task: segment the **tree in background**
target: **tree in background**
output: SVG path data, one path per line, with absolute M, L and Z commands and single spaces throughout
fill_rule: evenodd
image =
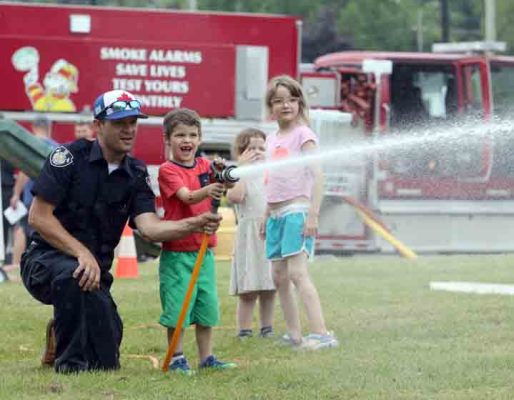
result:
M 230 11 L 240 12 L 263 13 L 267 13 L 291 15 L 295 15 L 307 18 L 315 14 L 320 3 L 310 0 L 283 0 L 279 1 L 273 0 L 262 0 L 258 1 L 254 0 L 197 0 L 197 5 L 199 10 L 207 10 Z
M 483 33 L 484 29 L 481 28 L 483 18 L 481 18 L 484 9 L 483 0 L 453 0 L 449 2 L 450 14 L 450 40 L 455 42 L 464 41 L 478 41 L 483 40 Z
M 510 0 L 496 0 L 496 10 L 497 20 L 496 24 L 497 28 L 497 40 L 503 41 L 507 42 L 507 53 L 512 54 L 514 53 L 514 24 L 512 23 L 512 19 L 514 15 L 514 1 Z
M 433 42 L 438 40 L 440 34 L 439 23 L 439 9 L 437 0 L 382 0 L 378 2 L 373 0 L 353 0 L 347 2 L 346 6 L 340 9 L 338 19 L 339 30 L 352 38 L 352 46 L 358 49 L 396 51 L 414 51 L 418 49 L 418 30 L 421 29 L 423 40 L 423 50 L 428 50 Z M 418 24 L 420 11 L 422 16 L 422 25 Z
M 324 5 L 319 8 L 318 13 L 311 21 L 304 24 L 302 47 L 302 62 L 311 62 L 318 56 L 329 53 L 347 50 L 351 48 L 351 39 L 340 34 L 337 29 L 337 11 L 334 6 L 328 5 Z

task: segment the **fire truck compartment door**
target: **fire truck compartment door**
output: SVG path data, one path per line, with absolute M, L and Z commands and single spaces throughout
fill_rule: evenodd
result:
M 302 73 L 301 78 L 301 83 L 307 98 L 309 106 L 312 107 L 334 108 L 339 105 L 340 93 L 340 81 L 338 73 L 334 72 L 310 72 L 308 73 Z
M 264 98 L 268 80 L 268 76 L 269 52 L 267 47 L 259 46 L 236 46 L 236 102 L 235 107 L 237 119 L 246 120 L 264 120 L 266 111 Z

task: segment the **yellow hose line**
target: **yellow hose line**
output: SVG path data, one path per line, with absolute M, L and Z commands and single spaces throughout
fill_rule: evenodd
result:
M 135 359 L 143 359 L 148 360 L 152 363 L 152 367 L 155 369 L 158 369 L 159 367 L 159 362 L 157 358 L 153 356 L 149 355 L 143 355 L 127 354 L 129 355 L 125 355 L 125 357 Z
M 386 240 L 393 246 L 397 249 L 400 254 L 404 257 L 412 260 L 417 258 L 417 255 L 410 249 L 388 232 L 381 226 L 367 215 L 361 210 L 357 208 L 354 209 L 360 217 L 364 222 L 367 225 Z

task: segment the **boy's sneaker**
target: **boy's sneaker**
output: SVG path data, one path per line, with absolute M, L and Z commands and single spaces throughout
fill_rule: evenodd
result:
M 202 369 L 217 369 L 221 370 L 237 368 L 237 364 L 233 362 L 224 362 L 217 359 L 214 355 L 209 355 L 204 361 L 200 363 L 199 368 Z
M 183 356 L 179 357 L 178 357 L 171 362 L 169 366 L 169 372 L 187 375 L 189 376 L 194 374 L 194 372 L 190 367 L 188 363 L 186 358 Z
M 339 341 L 332 333 L 328 333 L 324 335 L 316 334 L 310 334 L 303 338 L 302 349 L 313 350 L 317 350 L 325 348 L 333 348 L 339 346 Z
M 262 338 L 269 338 L 274 337 L 274 332 L 272 327 L 270 326 L 265 326 L 267 327 L 262 327 L 260 330 L 260 334 L 258 335 Z

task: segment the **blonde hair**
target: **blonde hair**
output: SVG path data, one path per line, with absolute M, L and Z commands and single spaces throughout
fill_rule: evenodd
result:
M 259 129 L 251 128 L 247 128 L 240 132 L 237 136 L 232 147 L 232 158 L 236 159 L 246 150 L 249 145 L 252 138 L 261 138 L 266 141 L 266 134 Z
M 171 111 L 166 114 L 164 118 L 163 123 L 165 139 L 169 140 L 174 129 L 180 124 L 188 126 L 197 126 L 200 137 L 201 137 L 201 121 L 200 117 L 196 111 L 190 109 L 184 108 L 180 108 Z
M 308 106 L 307 102 L 302 86 L 293 78 L 287 75 L 281 75 L 279 76 L 273 77 L 269 83 L 265 99 L 268 112 L 271 116 L 272 110 L 272 100 L 276 94 L 277 91 L 280 86 L 284 87 L 289 90 L 291 96 L 299 98 L 299 117 L 305 124 L 309 124 Z

